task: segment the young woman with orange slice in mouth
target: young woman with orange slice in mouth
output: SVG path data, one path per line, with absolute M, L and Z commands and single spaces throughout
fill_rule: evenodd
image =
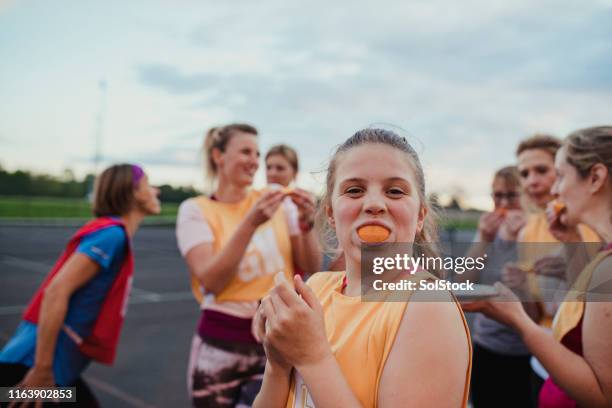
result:
M 415 242 L 430 256 L 435 256 L 435 248 L 427 244 L 435 240 L 429 209 L 425 196 L 424 176 L 417 154 L 404 138 L 384 129 L 366 129 L 357 132 L 338 148 L 329 165 L 325 193 L 319 213 L 325 224 L 335 232 L 339 246 L 346 256 L 346 271 L 316 273 L 306 284 L 298 277 L 294 278 L 295 290 L 285 283 L 279 283 L 262 302 L 255 321 L 268 358 L 262 388 L 253 406 L 258 408 L 405 407 L 461 407 L 467 404 L 471 354 L 469 334 L 461 309 L 450 293 L 445 291 L 446 301 L 418 301 L 423 294 L 415 290 L 408 302 L 361 302 L 361 251 L 364 244 L 387 242 Z
M 194 406 L 217 407 L 250 406 L 260 386 L 265 364 L 264 350 L 252 334 L 252 320 L 260 300 L 274 285 L 274 275 L 281 273 L 292 280 L 294 262 L 307 272 L 313 272 L 301 246 L 296 244 L 301 234 L 298 221 L 300 217 L 314 216 L 315 203 L 310 195 L 296 188 L 290 195 L 297 208 L 294 214 L 288 214 L 281 204 L 287 195 L 282 191 L 268 189 L 261 191 L 251 189 L 259 163 L 259 150 L 256 128 L 246 124 L 234 124 L 209 130 L 204 145 L 208 174 L 217 180 L 214 192 L 211 196 L 200 196 L 186 200 L 179 208 L 176 230 L 179 248 L 189 268 L 194 295 L 201 305 L 202 313 L 193 339 L 188 372 L 190 395 Z
M 477 302 L 463 307 L 475 311 L 480 311 L 497 320 L 513 327 L 518 331 L 530 350 L 539 360 L 550 375 L 540 392 L 538 407 L 543 408 L 612 407 L 612 205 L 612 125 L 579 130 L 569 135 L 556 157 L 557 180 L 551 190 L 565 206 L 559 221 L 564 227 L 571 228 L 581 223 L 588 225 L 604 240 L 600 251 L 578 276 L 556 314 L 551 333 L 531 320 L 516 297 L 502 285 L 498 285 L 501 292 L 500 299 Z

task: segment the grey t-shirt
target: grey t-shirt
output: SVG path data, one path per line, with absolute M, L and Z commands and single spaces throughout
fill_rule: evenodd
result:
M 475 315 L 472 337 L 474 342 L 483 347 L 491 351 L 501 354 L 516 356 L 524 356 L 530 354 L 518 333 L 511 328 L 492 319 L 480 313 Z M 481 273 L 478 282 L 483 284 L 492 285 L 496 282 L 501 280 L 501 276 L 504 264 L 508 262 L 516 262 L 517 258 L 517 251 L 516 242 L 512 241 L 504 241 L 497 236 L 487 249 L 488 261 Z

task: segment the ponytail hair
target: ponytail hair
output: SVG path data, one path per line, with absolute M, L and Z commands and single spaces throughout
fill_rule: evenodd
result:
M 437 221 L 438 217 L 435 211 L 427 199 L 425 188 L 425 179 L 423 169 L 417 153 L 404 137 L 399 136 L 391 130 L 375 128 L 367 128 L 358 131 L 338 147 L 331 160 L 328 169 L 326 181 L 326 190 L 322 197 L 316 219 L 317 225 L 321 233 L 321 243 L 328 252 L 338 253 L 337 248 L 332 248 L 330 243 L 335 241 L 335 234 L 327 219 L 326 209 L 331 205 L 331 199 L 335 182 L 337 165 L 340 157 L 353 148 L 367 144 L 383 144 L 404 152 L 413 167 L 417 184 L 417 189 L 421 205 L 421 210 L 425 209 L 426 213 L 424 220 L 423 228 L 415 235 L 414 248 L 427 257 L 437 257 L 439 253 L 437 244 L 438 238 Z M 429 271 L 435 273 L 440 271 Z
M 257 129 L 251 125 L 242 123 L 236 123 L 220 127 L 213 127 L 207 131 L 204 141 L 203 149 L 206 165 L 206 174 L 209 179 L 212 180 L 217 176 L 218 172 L 217 164 L 214 161 L 212 153 L 215 148 L 224 153 L 228 144 L 232 137 L 239 133 L 245 133 L 257 136 L 258 134 Z

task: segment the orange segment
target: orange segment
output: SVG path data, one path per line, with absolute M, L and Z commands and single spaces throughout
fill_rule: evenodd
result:
M 564 203 L 558 200 L 554 200 L 552 204 L 552 208 L 554 212 L 557 216 L 561 214 L 561 213 L 565 208 L 566 207 Z
M 376 243 L 385 241 L 389 237 L 390 233 L 389 230 L 384 227 L 376 225 L 368 225 L 360 228 L 357 232 L 359 237 L 365 242 Z
M 505 217 L 507 215 L 508 209 L 504 207 L 502 207 L 496 210 L 496 211 L 500 216 Z

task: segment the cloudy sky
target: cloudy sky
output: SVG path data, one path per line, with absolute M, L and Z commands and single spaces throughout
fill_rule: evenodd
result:
M 449 193 L 461 187 L 472 205 L 487 207 L 491 172 L 514 161 L 513 150 L 520 139 L 534 132 L 549 132 L 562 136 L 577 128 L 612 122 L 612 0 L 572 1 L 363 1 L 337 2 L 241 1 L 34 1 L 0 0 L 0 165 L 11 170 L 22 168 L 58 174 L 67 167 L 81 175 L 92 169 L 95 133 L 101 131 L 104 162 L 129 161 L 144 163 L 154 183 L 203 186 L 200 150 L 205 128 L 231 121 L 247 121 L 260 128 L 262 152 L 275 143 L 285 142 L 299 149 L 304 170 L 299 184 L 316 191 L 331 150 L 359 128 L 375 123 L 392 124 L 411 140 L 423 158 L 430 191 Z

